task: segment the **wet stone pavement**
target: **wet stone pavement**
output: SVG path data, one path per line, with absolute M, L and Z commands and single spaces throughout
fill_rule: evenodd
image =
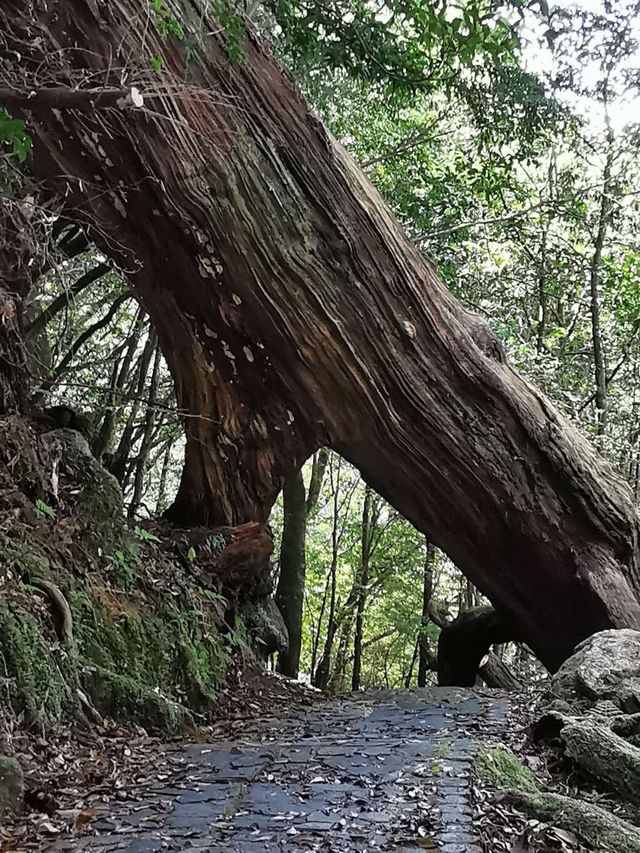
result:
M 372 691 L 301 709 L 285 719 L 263 720 L 258 731 L 235 742 L 193 743 L 180 747 L 183 771 L 133 799 L 103 803 L 88 835 L 59 841 L 51 849 L 59 851 L 129 851 L 133 853 L 193 850 L 214 853 L 247 853 L 321 851 L 359 853 L 374 851 L 436 851 L 440 853 L 480 853 L 481 848 L 472 823 L 470 766 L 478 744 L 500 728 L 509 707 L 506 700 L 495 695 L 457 689 L 438 688 L 422 690 Z

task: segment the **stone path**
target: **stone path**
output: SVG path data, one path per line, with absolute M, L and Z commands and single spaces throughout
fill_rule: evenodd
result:
M 507 700 L 474 691 L 441 688 L 428 690 L 374 691 L 325 703 L 296 713 L 285 720 L 263 720 L 259 732 L 232 743 L 192 744 L 181 748 L 182 771 L 170 781 L 164 779 L 134 802 L 114 800 L 106 804 L 91 828 L 93 835 L 59 841 L 52 849 L 63 851 L 129 851 L 133 853 L 193 850 L 214 853 L 256 853 L 318 851 L 356 853 L 393 850 L 411 853 L 428 850 L 444 853 L 481 853 L 472 825 L 470 767 L 478 742 L 506 718 Z

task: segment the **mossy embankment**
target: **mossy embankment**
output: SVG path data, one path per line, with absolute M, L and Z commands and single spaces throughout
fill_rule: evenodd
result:
M 22 419 L 10 418 L 0 421 L 0 682 L 0 708 L 5 715 L 23 715 L 27 723 L 47 723 L 79 716 L 106 717 L 167 731 L 178 731 L 211 711 L 225 677 L 228 661 L 241 640 L 237 626 L 229 625 L 228 602 L 218 587 L 198 583 L 197 577 L 162 539 L 140 528 L 129 529 L 125 523 L 119 485 L 90 454 L 85 441 L 74 431 L 62 430 L 41 434 Z

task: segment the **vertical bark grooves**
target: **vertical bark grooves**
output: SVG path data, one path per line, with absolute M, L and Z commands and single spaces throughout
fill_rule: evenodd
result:
M 442 548 L 486 596 L 518 622 L 528 643 L 550 668 L 558 666 L 582 637 L 611 625 L 640 625 L 637 518 L 629 490 L 546 399 L 506 364 L 491 333 L 463 310 L 403 234 L 373 187 L 305 105 L 299 93 L 253 36 L 243 41 L 244 60 L 230 65 L 220 29 L 204 19 L 205 38 L 193 41 L 187 89 L 181 43 L 161 40 L 152 26 L 136 27 L 145 14 L 141 0 L 114 0 L 101 6 L 87 0 L 60 0 L 43 29 L 18 0 L 5 0 L 0 11 L 0 38 L 21 45 L 26 88 L 36 85 L 35 71 L 43 66 L 57 85 L 76 84 L 83 68 L 113 86 L 129 56 L 164 55 L 165 71 L 151 82 L 131 68 L 129 78 L 147 98 L 145 109 L 23 113 L 34 139 L 34 169 L 47 193 L 65 192 L 67 206 L 92 224 L 109 254 L 131 271 L 130 283 L 153 319 L 185 413 L 188 445 L 185 472 L 174 514 L 223 523 L 265 519 L 283 483 L 317 447 L 329 444 L 360 468 L 366 480 Z M 179 4 L 187 32 L 200 3 Z M 172 96 L 158 87 L 173 84 Z

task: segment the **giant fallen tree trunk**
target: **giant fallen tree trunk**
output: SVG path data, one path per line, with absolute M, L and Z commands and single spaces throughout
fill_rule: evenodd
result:
M 243 61 L 229 62 L 224 30 L 207 19 L 197 0 L 171 3 L 186 35 L 183 42 L 159 37 L 143 0 L 60 0 L 53 7 L 41 0 L 4 0 L 0 10 L 0 36 L 20 59 L 2 69 L 0 103 L 23 116 L 34 139 L 33 170 L 45 195 L 63 197 L 68 213 L 88 221 L 107 252 L 129 273 L 129 281 L 154 321 L 184 410 L 188 442 L 184 474 L 173 515 L 212 524 L 264 520 L 283 483 L 317 446 L 332 446 L 360 468 L 366 480 L 442 548 L 493 603 L 518 624 L 527 643 L 549 667 L 556 668 L 580 639 L 607 626 L 640 625 L 637 517 L 629 491 L 560 414 L 508 365 L 487 325 L 461 307 L 406 238 L 372 186 L 308 108 L 298 92 L 255 36 L 243 39 Z M 147 70 L 156 55 L 164 56 L 163 72 Z M 60 87 L 74 87 L 74 96 L 60 99 Z M 42 94 L 43 80 L 58 93 Z

